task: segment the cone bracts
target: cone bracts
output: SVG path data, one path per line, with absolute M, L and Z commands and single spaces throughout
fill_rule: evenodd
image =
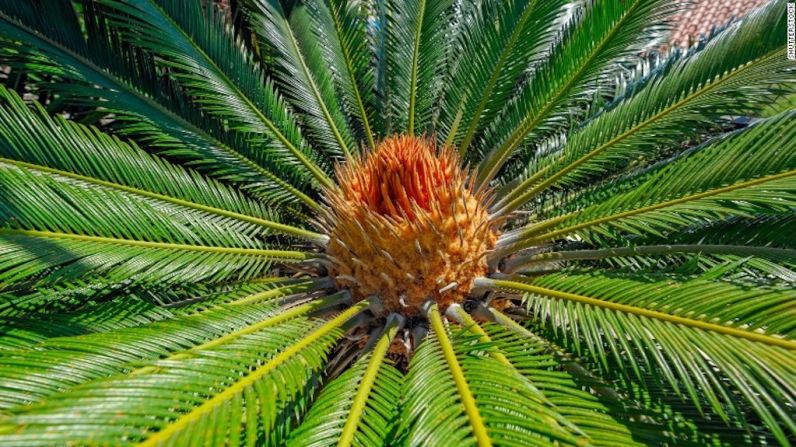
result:
M 424 301 L 434 299 L 443 309 L 452 303 L 464 301 L 471 290 L 474 278 L 487 274 L 486 254 L 494 247 L 497 235 L 485 206 L 489 192 L 474 190 L 467 171 L 461 168 L 456 153 L 448 148 L 437 148 L 430 140 L 408 136 L 396 136 L 384 140 L 371 152 L 337 169 L 339 187 L 327 191 L 328 214 L 326 225 L 332 235 L 327 252 L 332 262 L 332 273 L 339 287 L 349 287 L 356 301 L 371 296 L 379 296 L 386 310 L 414 316 Z

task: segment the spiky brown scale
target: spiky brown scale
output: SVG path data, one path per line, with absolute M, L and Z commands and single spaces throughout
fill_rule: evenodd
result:
M 375 150 L 348 164 L 339 166 L 336 170 L 339 186 L 326 192 L 329 211 L 326 224 L 332 231 L 327 253 L 333 261 L 332 272 L 339 287 L 349 288 L 357 301 L 375 295 L 380 297 L 385 310 L 414 316 L 425 301 L 432 297 L 443 309 L 452 303 L 462 301 L 469 295 L 474 278 L 487 273 L 486 253 L 494 247 L 498 235 L 484 205 L 487 193 L 474 191 L 467 172 L 461 169 L 456 153 L 448 148 L 436 148 L 430 140 L 407 136 L 396 136 L 382 141 Z

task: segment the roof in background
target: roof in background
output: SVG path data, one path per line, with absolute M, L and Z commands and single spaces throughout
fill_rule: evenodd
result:
M 723 26 L 733 19 L 738 20 L 749 11 L 755 7 L 765 4 L 769 0 L 692 0 L 692 4 L 684 11 L 678 14 L 674 19 L 673 29 L 669 41 L 672 46 L 686 47 L 698 39 L 700 35 L 705 35 L 709 34 L 713 26 Z

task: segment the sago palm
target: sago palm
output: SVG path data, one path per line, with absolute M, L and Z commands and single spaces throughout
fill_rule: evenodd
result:
M 0 446 L 119 445 L 442 445 L 586 445 L 791 444 L 796 436 L 796 111 L 771 112 L 770 104 L 792 94 L 796 63 L 786 57 L 786 1 L 773 1 L 687 51 L 658 54 L 670 20 L 684 5 L 668 0 L 298 0 L 241 0 L 220 5 L 210 0 L 4 0 L 0 2 L 0 60 L 5 73 L 0 101 Z

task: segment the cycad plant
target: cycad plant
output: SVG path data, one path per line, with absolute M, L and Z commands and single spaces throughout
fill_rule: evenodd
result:
M 419 445 L 788 445 L 796 440 L 796 110 L 764 114 L 776 99 L 793 94 L 796 64 L 786 58 L 786 1 L 775 0 L 691 49 L 662 56 L 656 51 L 681 3 L 668 0 L 237 0 L 1 0 L 0 5 L 0 61 L 5 73 L 0 100 L 0 446 L 124 445 Z

